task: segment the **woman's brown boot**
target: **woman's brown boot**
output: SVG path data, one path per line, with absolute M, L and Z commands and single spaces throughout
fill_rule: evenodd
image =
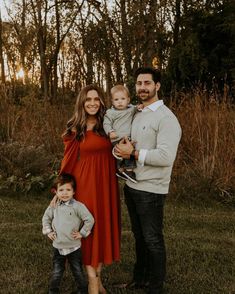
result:
M 88 280 L 89 280 L 88 289 L 88 293 L 91 294 L 99 294 L 99 284 L 98 277 L 89 277 Z

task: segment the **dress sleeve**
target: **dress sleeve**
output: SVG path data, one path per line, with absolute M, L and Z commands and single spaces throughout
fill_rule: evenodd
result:
M 68 135 L 63 137 L 64 149 L 64 153 L 63 158 L 61 163 L 60 174 L 63 173 L 72 173 L 74 167 L 76 162 L 79 158 L 79 155 L 80 143 L 76 138 L 76 134 L 75 132 L 71 134 L 73 135 Z

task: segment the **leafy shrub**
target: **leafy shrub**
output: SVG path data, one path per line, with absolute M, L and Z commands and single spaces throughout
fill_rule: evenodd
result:
M 19 190 L 23 191 L 28 192 L 32 190 L 42 190 L 46 188 L 54 177 L 54 170 L 58 170 L 59 166 L 59 162 L 55 156 L 47 152 L 44 145 L 36 146 L 24 146 L 18 142 L 11 143 L 6 143 L 0 144 L 0 172 L 1 176 L 0 181 L 0 188 L 9 188 L 15 191 Z

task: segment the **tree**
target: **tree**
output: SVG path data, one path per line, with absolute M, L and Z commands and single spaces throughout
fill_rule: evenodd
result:
M 47 0 L 31 0 L 31 7 L 33 14 L 34 23 L 37 33 L 38 49 L 40 58 L 41 70 L 41 85 L 43 89 L 44 97 L 49 100 L 56 99 L 57 95 L 58 81 L 57 71 L 58 61 L 58 55 L 62 44 L 73 25 L 78 14 L 82 7 L 84 0 L 79 3 L 79 1 L 61 1 L 55 0 L 51 1 Z M 50 19 L 50 25 L 48 24 Z
M 223 82 L 225 77 L 231 76 L 233 71 L 235 58 L 234 54 L 232 54 L 234 46 L 234 29 L 235 19 L 234 15 L 235 5 L 233 1 L 207 1 L 203 4 L 193 5 L 187 9 L 181 17 L 180 33 L 177 43 L 173 43 L 168 68 L 168 73 L 179 87 L 185 86 L 190 87 L 200 84 L 211 86 L 212 82 L 216 79 L 218 83 Z
M 3 49 L 3 37 L 2 39 L 3 31 L 3 25 L 1 15 L 1 10 L 0 13 L 0 56 L 1 72 L 1 81 L 4 85 L 5 83 L 5 68 L 4 64 Z

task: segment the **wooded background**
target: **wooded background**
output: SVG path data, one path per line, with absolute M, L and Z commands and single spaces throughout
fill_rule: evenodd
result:
M 166 95 L 173 90 L 198 86 L 210 89 L 217 87 L 223 91 L 225 83 L 234 94 L 235 64 L 235 2 L 231 0 L 124 0 L 117 1 L 75 0 L 14 0 L 11 5 L 6 3 L 8 21 L 3 21 L 0 17 L 0 48 L 1 82 L 6 84 L 7 80 L 12 83 L 22 78 L 25 84 L 40 85 L 40 97 L 51 101 L 59 99 L 71 91 L 76 92 L 83 86 L 94 82 L 105 87 L 107 93 L 115 83 L 125 83 L 133 90 L 133 73 L 137 67 L 145 65 L 158 67 L 164 75 L 163 90 Z
M 28 192 L 34 189 L 41 191 L 48 188 L 59 167 L 63 152 L 61 137 L 67 121 L 71 117 L 77 93 L 85 84 L 96 83 L 103 87 L 107 95 L 107 105 L 110 105 L 108 94 L 111 87 L 118 83 L 126 84 L 132 93 L 133 103 L 136 100 L 134 86 L 133 72 L 140 66 L 153 66 L 161 70 L 163 77 L 160 95 L 179 119 L 183 133 L 172 177 L 171 192 L 174 198 L 201 199 L 210 198 L 229 203 L 235 203 L 235 113 L 234 108 L 235 82 L 235 0 L 122 0 L 118 1 L 74 0 L 14 0 L 6 3 L 7 17 L 0 18 L 0 157 L 0 188 Z
M 6 14 L 0 16 L 0 239 L 1 248 L 0 269 L 0 293 L 15 293 L 36 294 L 46 293 L 51 261 L 51 244 L 41 233 L 41 217 L 51 199 L 50 188 L 59 169 L 63 153 L 62 134 L 74 108 L 76 97 L 82 86 L 95 82 L 103 87 L 107 96 L 106 103 L 110 106 L 109 89 L 118 82 L 127 85 L 132 94 L 133 102 L 136 102 L 133 73 L 137 67 L 146 65 L 158 68 L 163 74 L 160 96 L 177 117 L 182 127 L 182 137 L 173 170 L 170 189 L 165 208 L 164 231 L 167 250 L 167 275 L 164 293 L 173 294 L 235 294 L 234 273 L 235 265 L 234 252 L 235 158 L 235 0 L 122 0 L 118 1 L 72 0 L 0 0 L 0 5 L 6 1 Z M 135 259 L 134 241 L 123 195 L 123 183 L 119 181 L 122 219 L 122 234 L 121 261 L 103 269 L 103 278 L 105 286 L 110 293 L 117 293 L 112 284 L 130 282 Z M 61 293 L 71 293 L 73 289 L 72 275 L 67 271 L 62 286 Z

